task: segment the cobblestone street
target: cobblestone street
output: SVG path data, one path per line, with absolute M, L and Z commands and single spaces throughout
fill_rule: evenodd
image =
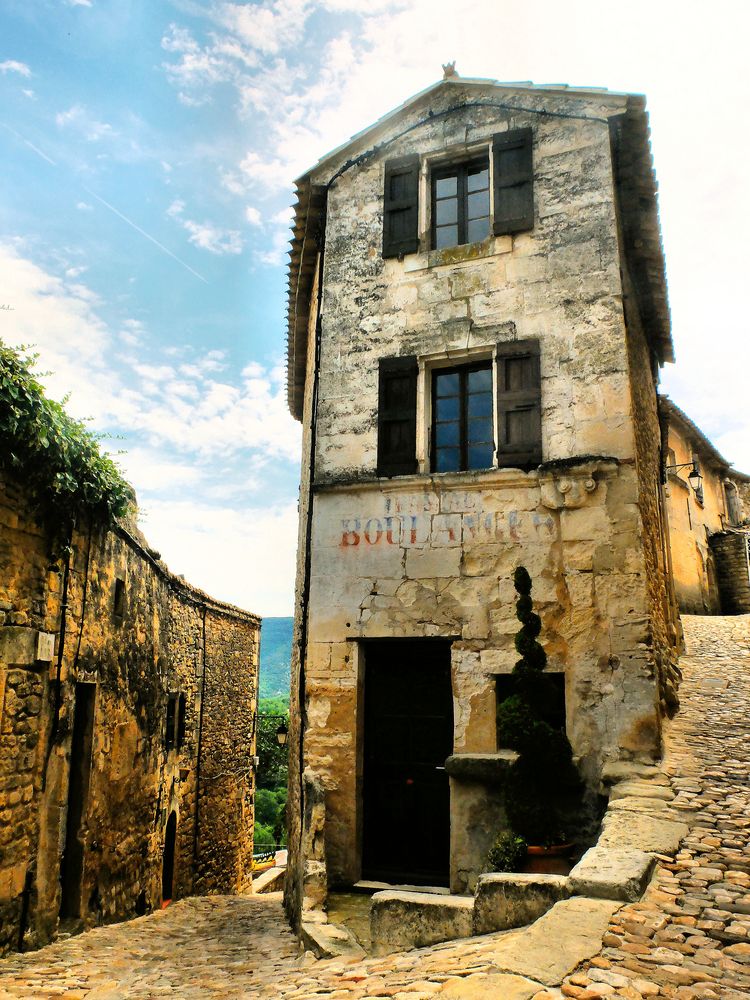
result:
M 321 996 L 336 1000 L 394 996 L 402 1000 L 417 1000 L 434 996 L 513 1000 L 567 996 L 583 1000 L 604 997 L 638 1000 L 645 997 L 718 998 L 730 1000 L 750 995 L 750 616 L 731 618 L 685 618 L 688 653 L 683 659 L 682 710 L 667 729 L 665 766 L 675 794 L 674 801 L 650 803 L 652 808 L 679 812 L 692 827 L 676 858 L 662 858 L 655 878 L 641 902 L 624 906 L 606 923 L 614 905 L 605 913 L 588 959 L 558 987 L 539 990 L 517 976 L 497 977 L 509 968 L 499 956 L 513 931 L 381 958 L 317 961 L 310 956 L 298 957 L 297 945 L 283 920 L 279 896 L 186 899 L 157 914 L 94 931 L 0 963 L 0 996 L 100 1000 L 161 997 L 199 998 L 285 997 L 296 1000 Z M 544 948 L 553 953 L 557 940 L 550 934 Z M 484 973 L 460 986 L 461 977 Z

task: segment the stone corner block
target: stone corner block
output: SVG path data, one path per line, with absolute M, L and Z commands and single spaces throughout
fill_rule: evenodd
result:
M 13 666 L 29 666 L 36 663 L 40 635 L 46 635 L 31 627 L 10 625 L 0 628 L 0 662 Z
M 588 851 L 570 873 L 569 878 L 571 888 L 574 894 L 594 898 L 627 901 L 631 902 L 639 900 L 645 891 L 654 869 L 656 860 L 651 854 L 637 850 L 621 850 L 595 846 Z
M 473 928 L 474 898 L 469 896 L 390 890 L 374 893 L 372 898 L 371 919 L 372 954 L 381 955 L 392 952 L 427 946 L 441 942 L 471 936 Z
M 558 902 L 571 897 L 572 891 L 567 876 L 548 874 L 487 873 L 479 876 L 475 893 L 474 924 L 474 934 L 481 934 L 510 929 L 532 923 Z
M 346 929 L 323 920 L 313 918 L 303 920 L 300 926 L 300 936 L 304 949 L 312 952 L 318 959 L 339 957 L 360 958 L 364 957 L 365 952 Z

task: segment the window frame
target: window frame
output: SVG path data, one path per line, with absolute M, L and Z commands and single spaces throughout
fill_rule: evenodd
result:
M 430 214 L 429 241 L 431 250 L 445 250 L 457 246 L 464 246 L 482 242 L 493 235 L 493 175 L 491 149 L 485 149 L 466 156 L 436 163 L 430 166 L 428 180 L 428 189 Z M 481 167 L 487 170 L 487 202 L 488 206 L 487 223 L 487 234 L 480 240 L 468 240 L 468 198 L 471 193 L 468 189 L 468 180 L 470 169 Z M 437 199 L 437 181 L 456 176 L 457 194 L 457 243 L 437 248 L 437 202 L 444 199 Z
M 430 435 L 428 461 L 430 472 L 439 474 L 436 468 L 437 449 L 437 405 L 436 381 L 439 377 L 455 373 L 459 375 L 459 434 L 460 466 L 457 470 L 444 470 L 453 473 L 480 471 L 497 467 L 497 416 L 496 393 L 496 366 L 494 357 L 485 357 L 457 365 L 431 367 L 429 371 L 430 415 Z M 491 382 L 492 411 L 490 421 L 492 432 L 492 460 L 490 465 L 468 468 L 468 402 L 469 394 L 467 390 L 468 375 L 473 371 L 489 371 Z

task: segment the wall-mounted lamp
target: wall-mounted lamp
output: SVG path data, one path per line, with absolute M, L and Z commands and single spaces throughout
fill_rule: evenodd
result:
M 702 488 L 702 477 L 696 460 L 691 461 L 693 462 L 674 465 L 665 467 L 665 473 L 677 472 L 678 470 L 689 467 L 691 470 L 688 476 L 688 481 L 696 494 L 700 492 Z
M 276 731 L 276 738 L 279 746 L 283 747 L 287 744 L 288 736 L 288 728 L 284 719 L 282 721 Z

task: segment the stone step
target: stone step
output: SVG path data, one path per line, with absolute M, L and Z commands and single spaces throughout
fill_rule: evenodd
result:
M 376 893 L 372 898 L 371 921 L 371 934 L 373 954 L 380 955 L 434 944 L 459 938 L 469 937 L 473 934 L 474 896 L 464 896 L 388 890 Z

